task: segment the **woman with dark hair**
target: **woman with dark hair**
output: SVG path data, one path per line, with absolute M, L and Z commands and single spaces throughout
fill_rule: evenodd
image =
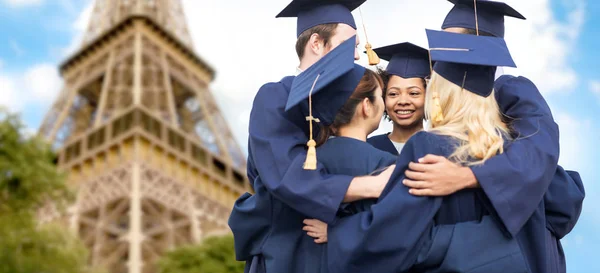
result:
M 385 118 L 393 123 L 393 127 L 392 132 L 371 137 L 367 141 L 375 147 L 398 156 L 407 140 L 414 134 L 419 131 L 423 130 L 426 81 L 430 74 L 430 70 L 429 59 L 427 50 L 411 43 L 406 42 L 375 49 L 375 51 L 381 58 L 389 61 L 385 70 L 379 69 L 379 74 L 382 78 L 384 83 Z

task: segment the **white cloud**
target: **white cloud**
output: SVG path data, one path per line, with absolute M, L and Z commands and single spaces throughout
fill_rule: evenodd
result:
M 265 0 L 258 4 L 251 1 L 236 1 L 234 5 L 225 1 L 205 1 L 183 0 L 190 31 L 198 53 L 215 67 L 218 76 L 213 85 L 213 91 L 222 109 L 236 109 L 224 113 L 236 137 L 245 150 L 248 124 L 247 117 L 254 96 L 262 84 L 280 79 L 285 76 L 293 74 L 298 63 L 294 48 L 296 24 L 295 18 L 275 18 L 276 14 L 287 5 L 288 1 Z M 578 76 L 568 64 L 569 48 L 576 40 L 581 30 L 585 6 L 583 0 L 569 1 L 569 12 L 565 22 L 557 21 L 551 11 L 550 0 L 506 0 L 509 4 L 526 16 L 528 21 L 506 18 L 506 39 L 518 69 L 505 69 L 506 73 L 523 75 L 533 80 L 544 93 L 558 91 L 576 82 Z M 438 0 L 409 1 L 405 0 L 380 0 L 378 5 L 367 2 L 362 8 L 370 42 L 375 47 L 406 41 L 410 41 L 422 46 L 427 46 L 424 28 L 439 29 L 445 16 L 452 6 L 449 2 Z M 359 12 L 355 10 L 354 14 L 359 27 L 359 34 L 363 47 L 365 41 Z M 379 132 L 391 130 L 391 125 L 384 121 Z M 365 64 L 367 58 L 363 53 L 360 63 Z
M 594 80 L 589 82 L 589 89 L 592 93 L 596 95 L 599 100 L 600 100 L 600 81 L 596 81 Z
M 71 26 L 73 36 L 68 46 L 64 48 L 62 52 L 64 57 L 66 57 L 76 52 L 76 51 L 81 45 L 86 30 L 92 14 L 94 1 L 86 1 L 88 2 L 84 9 L 80 12 L 77 18 Z M 72 2 L 64 0 L 60 2 L 65 6 L 72 6 Z
M 564 90 L 571 90 L 568 86 L 575 85 L 578 79 L 575 71 L 568 63 L 571 50 L 580 34 L 584 21 L 585 2 L 581 0 L 570 1 L 564 8 L 568 11 L 565 23 L 556 20 L 551 11 L 550 0 L 533 0 L 531 1 L 510 1 L 511 5 L 528 17 L 528 21 L 506 19 L 506 38 L 512 54 L 518 66 L 517 69 L 507 68 L 505 72 L 524 75 L 534 81 L 542 93 L 547 93 Z
M 41 64 L 33 67 L 27 71 L 23 77 L 23 87 L 27 90 L 30 97 L 29 100 L 42 102 L 46 101 L 50 101 L 55 98 L 58 91 L 62 85 L 62 81 L 58 73 L 58 71 L 55 65 L 47 64 Z
M 2 94 L 0 97 L 0 105 L 8 107 L 11 110 L 19 109 L 21 105 L 18 99 L 17 100 L 18 90 L 16 89 L 16 85 L 13 79 L 4 75 L 0 74 L 0 90 L 2 90 Z
M 2 90 L 2 94 L 0 97 L 0 105 L 5 105 L 12 111 L 22 111 L 24 107 L 38 107 L 44 110 L 52 103 L 62 86 L 62 82 L 59 76 L 55 65 L 47 63 L 43 63 L 32 66 L 23 73 L 10 73 L 0 70 L 0 90 Z
M 595 157 L 594 149 L 589 149 L 597 145 L 591 140 L 600 138 L 600 136 L 594 136 L 595 132 L 592 121 L 589 119 L 579 119 L 571 115 L 562 112 L 558 112 L 553 114 L 556 122 L 559 126 L 560 130 L 560 153 L 559 164 L 566 169 L 579 170 L 589 165 L 589 159 Z M 582 132 L 586 132 L 586 134 L 582 134 Z
M 41 4 L 45 1 L 43 0 L 4 0 L 4 2 L 13 7 L 36 6 Z

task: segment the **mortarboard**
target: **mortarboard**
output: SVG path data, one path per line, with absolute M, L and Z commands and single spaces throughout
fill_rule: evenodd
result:
M 432 69 L 441 76 L 459 86 L 481 96 L 486 97 L 490 95 L 493 88 L 495 77 L 495 71 L 497 66 L 505 66 L 516 67 L 506 44 L 503 38 L 452 33 L 448 32 L 431 30 L 426 29 L 430 50 L 431 60 L 436 62 Z
M 429 76 L 431 71 L 429 60 L 429 53 L 427 49 L 420 47 L 408 42 L 405 42 L 378 48 L 374 50 L 380 58 L 389 61 L 386 70 L 387 73 L 404 78 L 425 78 Z
M 443 22 L 442 29 L 453 27 L 459 27 L 483 31 L 491 34 L 497 37 L 504 37 L 505 32 L 504 17 L 507 16 L 525 20 L 526 18 L 506 3 L 486 0 L 448 0 L 455 5 L 450 11 Z
M 275 18 L 286 17 L 297 17 L 297 36 L 299 36 L 305 31 L 317 25 L 332 23 L 344 23 L 356 29 L 356 24 L 351 12 L 362 4 L 367 0 L 294 0 L 283 9 Z
M 287 111 L 308 99 L 309 116 L 305 118 L 309 122 L 310 136 L 307 146 L 309 147 L 306 160 L 304 164 L 304 169 L 312 170 L 316 170 L 316 144 L 313 138 L 313 122 L 321 122 L 326 125 L 331 124 L 340 108 L 342 107 L 355 90 L 364 74 L 366 68 L 354 63 L 354 58 L 356 35 L 336 47 L 314 64 L 297 76 L 293 80 L 285 110 Z
M 357 67 L 363 67 L 354 63 L 354 56 L 356 36 L 355 36 L 343 42 L 321 58 L 321 59 L 294 78 L 286 105 L 285 112 L 302 102 L 308 100 L 310 95 L 314 97 L 322 93 L 326 93 L 329 95 L 338 91 L 342 92 L 346 91 L 353 92 L 360 78 L 355 82 L 348 79 L 347 74 Z
M 367 0 L 294 0 L 275 17 L 297 17 L 297 38 L 305 31 L 317 25 L 332 23 L 343 23 L 357 29 L 356 24 L 351 12 L 361 6 Z M 379 63 L 379 58 L 371 48 L 363 21 L 363 28 L 365 32 L 367 53 L 370 65 L 375 65 Z

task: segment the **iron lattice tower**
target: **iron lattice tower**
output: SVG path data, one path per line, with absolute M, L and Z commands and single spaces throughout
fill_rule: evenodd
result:
M 226 123 L 209 89 L 209 84 L 214 78 L 215 71 L 195 54 L 179 0 L 97 0 L 83 41 L 78 51 L 59 66 L 65 86 L 42 123 L 39 133 L 49 140 L 58 152 L 58 166 L 69 174 L 68 181 L 77 191 L 77 201 L 63 218 L 91 250 L 90 264 L 105 267 L 115 273 L 153 273 L 154 261 L 168 249 L 187 243 L 196 242 L 209 235 L 228 231 L 227 220 L 231 207 L 237 197 L 250 189 L 245 173 L 245 158 Z M 42 220 L 48 221 L 57 218 L 49 210 L 41 213 Z

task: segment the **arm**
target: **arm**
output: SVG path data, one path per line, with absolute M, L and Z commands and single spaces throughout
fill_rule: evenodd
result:
M 517 233 L 536 209 L 548 187 L 556 169 L 559 152 L 559 136 L 558 127 L 552 118 L 551 111 L 543 98 L 533 83 L 526 78 L 520 77 L 503 76 L 497 81 L 503 83 L 496 93 L 498 103 L 503 113 L 508 116 L 514 118 L 512 126 L 519 136 L 508 146 L 504 153 L 491 158 L 482 165 L 469 168 L 456 166 L 447 160 L 434 157 L 429 157 L 420 163 L 436 163 L 432 165 L 418 164 L 411 164 L 411 170 L 405 174 L 412 180 L 407 183 L 417 195 L 434 196 L 446 195 L 467 187 L 482 187 L 507 230 L 513 235 Z
M 582 205 L 585 196 L 585 192 L 581 178 L 577 172 L 570 171 L 566 171 L 559 165 L 548 190 L 544 196 L 545 210 L 548 229 L 559 239 L 567 235 L 573 228 L 577 222 L 581 213 Z
M 328 265 L 330 273 L 345 272 L 403 272 L 409 269 L 416 261 L 419 254 L 416 250 L 427 242 L 433 226 L 433 219 L 441 204 L 442 198 L 419 197 L 410 195 L 407 188 L 401 182 L 409 162 L 425 154 L 425 150 L 434 146 L 429 144 L 424 140 L 427 133 L 421 132 L 411 138 L 406 144 L 401 154 L 397 159 L 395 169 L 387 186 L 376 205 L 371 206 L 370 210 L 346 217 L 340 218 L 334 223 L 329 224 L 327 237 Z
M 502 76 L 499 81 L 504 79 L 505 83 L 500 87 L 496 94 L 497 100 L 502 112 L 506 115 L 514 119 L 511 125 L 518 136 L 508 147 L 503 154 L 493 157 L 482 166 L 471 168 L 476 177 L 508 231 L 513 235 L 517 233 L 529 218 L 542 200 L 543 196 L 547 190 L 554 175 L 557 165 L 559 153 L 559 134 L 558 125 L 554 122 L 549 106 L 533 83 L 524 77 L 518 77 Z
M 433 227 L 433 219 L 441 204 L 442 199 L 438 197 L 417 197 L 408 193 L 408 188 L 401 183 L 409 162 L 426 154 L 427 149 L 436 145 L 426 142 L 426 133 L 420 132 L 408 141 L 397 161 L 397 168 L 379 202 L 368 211 L 340 219 L 329 227 L 327 238 L 328 264 L 330 273 L 345 272 L 376 272 L 387 273 L 406 272 L 416 264 L 419 272 L 499 272 L 488 270 L 496 268 L 503 268 L 510 272 L 523 272 L 526 267 L 516 239 L 504 236 L 497 224 L 487 217 L 481 222 L 470 222 L 453 225 Z M 481 266 L 486 267 L 486 270 L 470 271 Z
M 267 84 L 260 89 L 255 99 L 250 117 L 249 140 L 249 147 L 252 151 L 252 159 L 260 180 L 271 194 L 281 201 L 305 215 L 311 218 L 316 218 L 328 223 L 333 220 L 341 201 L 350 201 L 379 196 L 375 185 L 379 185 L 382 189 L 387 179 L 372 177 L 355 178 L 342 175 L 327 175 L 321 163 L 316 171 L 302 169 L 306 154 L 305 146 L 307 139 L 304 130 L 296 124 L 302 125 L 306 124 L 304 117 L 299 111 L 285 112 L 284 109 L 288 95 L 282 84 Z

